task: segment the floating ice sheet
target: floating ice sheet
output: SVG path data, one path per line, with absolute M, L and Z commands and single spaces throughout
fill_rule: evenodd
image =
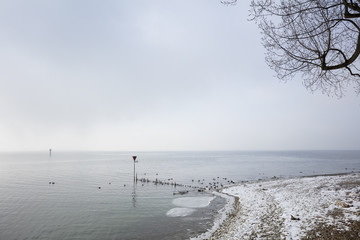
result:
M 215 197 L 181 197 L 183 198 L 178 198 L 174 199 L 172 203 L 177 206 L 187 208 L 203 208 L 208 206 Z
M 167 216 L 172 217 L 183 217 L 191 215 L 192 213 L 196 211 L 195 209 L 187 208 L 173 208 L 169 210 L 166 214 Z

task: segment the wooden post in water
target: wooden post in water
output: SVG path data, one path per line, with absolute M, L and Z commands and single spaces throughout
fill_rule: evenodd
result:
M 49 152 L 51 158 L 52 149 L 50 147 Z
M 136 181 L 135 168 L 135 164 L 137 161 L 136 160 L 137 156 L 132 156 L 132 157 L 134 161 L 134 183 Z

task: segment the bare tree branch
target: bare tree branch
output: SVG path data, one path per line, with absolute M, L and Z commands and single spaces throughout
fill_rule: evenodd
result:
M 266 56 L 266 63 L 277 73 L 277 77 L 286 81 L 299 74 L 301 75 L 305 86 L 311 91 L 319 90 L 330 95 L 342 96 L 345 89 L 350 85 L 355 86 L 357 92 L 360 92 L 360 64 L 359 60 L 360 52 L 360 0 L 251 0 L 251 19 L 257 23 L 262 33 L 263 44 L 267 51 Z M 222 1 L 222 3 L 229 5 L 235 5 L 238 0 Z

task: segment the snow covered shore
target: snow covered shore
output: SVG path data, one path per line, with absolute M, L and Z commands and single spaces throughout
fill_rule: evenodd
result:
M 312 230 L 315 236 L 320 233 L 314 233 L 314 229 L 325 226 L 335 226 L 336 231 L 344 231 L 349 230 L 349 224 L 353 221 L 360 222 L 360 173 L 353 173 L 353 174 L 296 178 L 290 179 L 277 179 L 247 183 L 229 187 L 222 190 L 222 192 L 236 197 L 238 201 L 238 205 L 234 212 L 217 231 L 213 233 L 211 239 L 285 239 L 289 240 L 306 238 L 308 233 Z M 353 239 L 360 238 L 359 234 Z

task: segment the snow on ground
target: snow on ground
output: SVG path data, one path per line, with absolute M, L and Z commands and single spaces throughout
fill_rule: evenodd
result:
M 325 176 L 310 177 L 289 179 L 277 179 L 266 181 L 260 181 L 242 184 L 224 189 L 222 192 L 239 198 L 239 207 L 235 216 L 227 226 L 214 233 L 212 239 L 300 239 L 305 236 L 306 232 L 312 229 L 319 224 L 330 224 L 335 225 L 340 229 L 346 229 L 346 224 L 348 220 L 360 220 L 360 173 L 347 175 Z M 292 216 L 299 220 L 292 220 Z

